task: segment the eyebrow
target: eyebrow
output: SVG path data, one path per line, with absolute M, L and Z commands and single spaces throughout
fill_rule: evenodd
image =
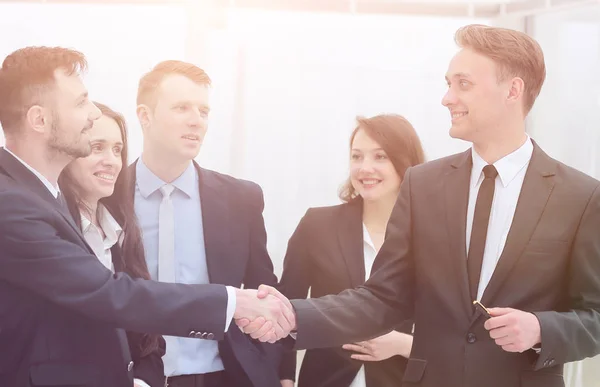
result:
M 108 141 L 104 139 L 93 139 L 89 142 L 94 143 L 100 143 L 104 144 L 108 143 Z M 116 145 L 124 146 L 123 142 L 119 141 L 114 144 Z
M 471 78 L 471 75 L 467 73 L 460 72 L 453 75 L 452 74 L 452 78 Z M 445 77 L 446 82 L 447 81 L 449 80 L 448 75 L 445 76 Z
M 384 151 L 384 149 L 382 148 L 376 148 L 367 150 L 368 151 Z M 363 152 L 361 151 L 363 150 L 356 148 L 352 148 L 351 151 Z

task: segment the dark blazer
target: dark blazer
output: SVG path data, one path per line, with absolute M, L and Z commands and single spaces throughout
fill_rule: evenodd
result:
M 131 331 L 154 333 L 186 337 L 193 331 L 211 333 L 210 337 L 220 341 L 224 336 L 223 327 L 227 301 L 226 288 L 220 285 L 194 285 L 164 284 L 151 281 L 135 280 L 122 273 L 114 274 L 103 266 L 90 249 L 67 210 L 60 207 L 56 200 L 38 178 L 4 149 L 0 150 L 0 386 L 21 387 L 44 386 L 132 387 L 133 381 L 132 364 L 125 334 L 121 328 Z
M 199 191 L 201 200 L 206 256 L 210 283 L 257 289 L 260 284 L 276 286 L 277 278 L 273 272 L 273 266 L 266 247 L 266 232 L 262 213 L 264 206 L 262 191 L 257 184 L 201 168 L 194 162 L 199 178 Z M 219 342 L 219 351 L 226 371 L 235 386 L 281 387 L 278 370 L 283 350 L 281 344 L 263 344 L 250 338 L 232 323 L 223 340 Z M 129 167 L 132 175 L 131 196 L 135 195 L 136 162 Z
M 399 197 L 389 222 L 386 240 L 375 262 L 374 273 L 364 287 L 317 299 L 292 301 L 297 313 L 298 336 L 297 347 L 302 348 L 330 347 L 379 335 L 402 320 L 415 316 L 415 329 L 413 347 L 404 377 L 403 386 L 444 387 L 563 387 L 564 383 L 562 375 L 564 363 L 594 356 L 600 351 L 600 182 L 551 158 L 535 145 L 505 246 L 494 273 L 482 297 L 483 305 L 510 307 L 534 313 L 540 321 L 542 342 L 539 356 L 532 349 L 521 353 L 504 352 L 489 336 L 482 317 L 474 312 L 469 294 L 466 258 L 465 227 L 472 159 L 470 150 L 409 169 L 404 179 Z
M 330 294 L 337 294 L 344 290 L 360 286 L 365 283 L 362 210 L 362 199 L 359 197 L 348 203 L 335 206 L 309 209 L 300 222 L 289 242 L 284 262 L 284 269 L 279 286 L 284 295 L 289 298 L 306 298 L 310 287 L 311 297 L 320 297 Z M 397 387 L 401 382 L 407 360 L 399 355 L 380 362 L 361 362 L 351 359 L 348 351 L 338 347 L 330 348 L 309 349 L 305 354 L 300 371 L 298 383 L 299 387 L 348 387 L 364 363 L 367 387 Z M 296 352 L 286 353 L 282 373 L 286 375 L 285 379 L 294 379 L 296 368 Z M 397 329 L 409 334 L 412 329 L 412 323 L 407 323 Z
M 145 345 L 145 334 L 137 332 L 129 331 L 126 334 L 131 358 L 134 364 L 133 371 L 133 375 L 135 379 L 140 379 L 147 383 L 150 387 L 165 387 L 164 365 L 162 359 L 166 350 L 166 342 L 162 336 L 158 336 L 158 348 L 148 354 L 142 354 L 142 346 Z M 115 272 L 127 272 L 123 264 L 121 249 L 119 244 L 115 244 L 111 249 L 112 260 Z

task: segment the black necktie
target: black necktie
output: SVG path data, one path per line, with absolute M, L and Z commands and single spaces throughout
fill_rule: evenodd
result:
M 477 197 L 474 214 L 468 254 L 468 272 L 470 291 L 472 300 L 476 300 L 477 296 L 483 258 L 492 203 L 494 195 L 495 185 L 495 179 L 498 174 L 496 168 L 492 165 L 488 165 L 483 168 L 485 177 L 480 187 Z

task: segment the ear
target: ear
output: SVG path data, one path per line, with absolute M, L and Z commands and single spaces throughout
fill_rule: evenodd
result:
M 508 87 L 507 102 L 513 104 L 519 103 L 522 101 L 524 92 L 524 82 L 520 77 L 516 77 L 509 81 Z
M 28 127 L 39 133 L 44 133 L 51 124 L 51 117 L 48 110 L 38 105 L 33 105 L 35 106 L 30 107 L 26 114 L 26 123 Z
M 141 127 L 143 132 L 145 132 L 149 126 L 151 121 L 151 112 L 150 108 L 146 105 L 145 104 L 141 104 L 137 106 L 136 110 L 136 114 Z

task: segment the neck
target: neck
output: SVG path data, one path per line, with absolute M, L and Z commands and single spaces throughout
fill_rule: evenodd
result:
M 364 223 L 370 231 L 379 232 L 384 232 L 390 217 L 397 198 L 397 194 L 394 194 L 376 201 L 369 201 L 363 200 L 363 221 Z
M 188 167 L 191 161 L 191 160 L 180 161 L 174 160 L 169 160 L 163 156 L 160 156 L 159 152 L 147 151 L 145 150 L 141 155 L 142 160 L 149 170 L 166 183 L 170 183 L 177 179 Z
M 505 131 L 501 130 L 495 131 L 499 134 L 498 138 L 495 138 L 484 141 L 473 142 L 473 146 L 475 150 L 488 164 L 492 164 L 518 149 L 524 144 L 527 138 L 524 127 L 524 123 L 521 124 L 511 131 Z
M 17 156 L 32 168 L 42 175 L 56 188 L 58 188 L 58 178 L 63 169 L 73 160 L 65 154 L 50 151 L 45 145 L 37 143 L 34 141 L 26 138 L 22 139 L 12 139 L 7 138 L 5 147 Z

